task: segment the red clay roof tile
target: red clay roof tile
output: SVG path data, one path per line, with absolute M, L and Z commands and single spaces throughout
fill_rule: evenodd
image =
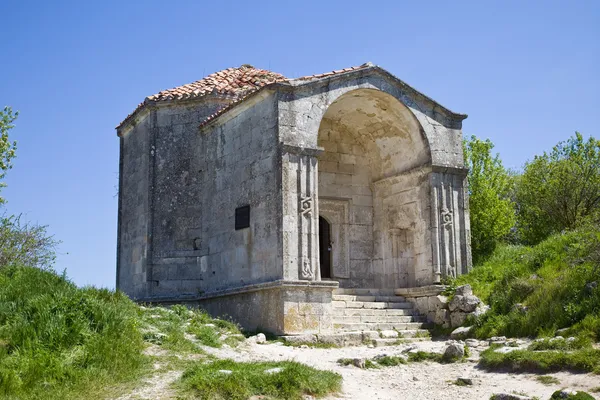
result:
M 231 99 L 230 103 L 206 119 L 201 125 L 204 125 L 243 100 L 249 95 L 273 83 L 290 81 L 295 79 L 289 79 L 282 75 L 271 71 L 255 68 L 247 63 L 237 68 L 230 68 L 211 74 L 200 80 L 185 85 L 162 91 L 156 94 L 149 96 L 130 114 L 119 124 L 118 128 L 131 119 L 136 112 L 143 108 L 145 104 L 166 101 L 186 100 L 203 97 L 212 93 Z M 354 67 L 298 78 L 296 80 L 305 80 L 316 79 L 356 70 L 372 66 L 369 62 L 360 66 Z

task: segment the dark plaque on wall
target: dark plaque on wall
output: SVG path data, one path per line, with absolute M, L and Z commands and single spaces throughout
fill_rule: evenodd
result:
M 248 204 L 247 206 L 243 206 L 235 209 L 235 229 L 238 230 L 242 229 L 247 228 L 250 226 L 250 207 Z

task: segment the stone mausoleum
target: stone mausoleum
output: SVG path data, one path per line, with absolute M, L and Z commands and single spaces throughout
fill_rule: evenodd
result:
M 368 63 L 360 66 L 293 79 L 248 65 L 216 72 L 201 80 L 147 97 L 116 129 L 120 140 L 117 287 L 137 301 L 197 304 L 215 315 L 231 317 L 249 330 L 260 329 L 282 335 L 307 333 L 330 334 L 338 330 L 355 331 L 386 328 L 416 328 L 427 318 L 433 322 L 436 310 L 431 304 L 444 277 L 465 273 L 471 266 L 468 198 L 462 148 L 462 122 L 467 115 L 454 113 L 378 66 Z

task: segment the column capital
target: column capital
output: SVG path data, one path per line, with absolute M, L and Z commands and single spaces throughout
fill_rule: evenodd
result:
M 315 157 L 319 155 L 324 152 L 324 148 L 320 147 L 313 148 L 307 147 L 303 147 L 285 144 L 281 142 L 281 148 L 283 153 Z

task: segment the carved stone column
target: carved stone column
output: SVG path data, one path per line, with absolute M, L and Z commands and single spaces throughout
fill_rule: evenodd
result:
M 440 283 L 443 277 L 453 277 L 468 272 L 471 266 L 470 231 L 468 199 L 466 176 L 467 169 L 444 167 L 434 167 L 430 177 L 431 189 L 431 227 L 433 272 L 433 283 Z
M 319 149 L 282 145 L 282 162 L 283 230 L 283 252 L 284 280 L 305 280 L 316 281 L 320 280 L 319 260 L 318 225 L 318 164 L 317 157 L 323 150 Z

